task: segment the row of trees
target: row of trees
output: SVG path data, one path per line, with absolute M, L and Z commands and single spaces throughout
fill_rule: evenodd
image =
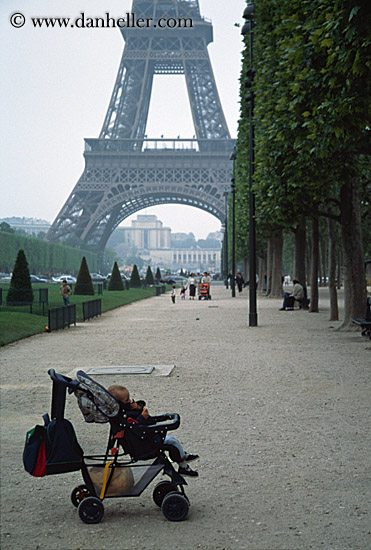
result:
M 11 272 L 19 250 L 23 249 L 29 261 L 29 267 L 32 273 L 62 273 L 60 272 L 74 273 L 78 271 L 81 261 L 81 252 L 85 255 L 93 271 L 98 271 L 98 255 L 92 252 L 84 251 L 60 244 L 50 243 L 33 238 L 18 235 L 14 233 L 0 232 L 0 271 L 7 272 Z
M 241 117 L 239 123 L 236 166 L 236 229 L 239 259 L 248 257 L 249 168 L 247 151 L 249 147 L 248 92 L 254 93 L 255 155 L 254 192 L 256 200 L 257 251 L 261 265 L 266 267 L 268 292 L 273 296 L 281 295 L 282 255 L 284 236 L 293 231 L 295 242 L 294 276 L 305 284 L 307 280 L 306 249 L 308 233 L 311 241 L 311 311 L 318 311 L 318 274 L 320 225 L 325 219 L 328 236 L 329 276 L 330 289 L 335 289 L 336 237 L 340 235 L 343 260 L 345 291 L 345 326 L 352 317 L 363 317 L 367 295 L 362 234 L 370 242 L 370 222 L 365 215 L 369 212 L 370 168 L 367 155 L 370 149 L 370 75 L 371 57 L 369 32 L 370 12 L 367 0 L 280 0 L 267 0 L 255 3 L 256 25 L 254 31 L 253 74 L 249 73 L 249 37 L 245 38 L 241 79 Z M 337 293 L 330 292 L 331 305 L 334 314 Z

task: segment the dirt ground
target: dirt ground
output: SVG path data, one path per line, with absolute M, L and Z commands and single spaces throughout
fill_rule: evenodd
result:
M 32 337 L 1 349 L 1 550 L 122 550 L 129 549 L 208 550 L 365 549 L 371 547 L 370 506 L 370 362 L 371 342 L 356 332 L 343 333 L 335 330 L 340 323 L 330 322 L 326 289 L 321 289 L 319 314 L 304 311 L 280 312 L 281 301 L 258 297 L 259 327 L 249 329 L 247 289 L 234 300 L 223 286 L 213 286 L 211 301 L 185 300 L 172 304 L 168 294 L 146 300 L 106 313 L 100 318 L 67 330 Z M 170 376 L 95 376 L 104 387 L 116 382 L 128 386 L 133 397 L 146 399 L 150 413 L 179 412 L 182 426 L 174 433 L 188 451 L 200 453 L 200 459 L 191 465 L 199 471 L 199 479 L 190 478 L 186 489 L 191 505 L 188 518 L 180 523 L 168 522 L 152 501 L 152 484 L 139 498 L 105 499 L 105 516 L 100 524 L 84 525 L 70 502 L 70 492 L 81 480 L 80 472 L 34 479 L 23 470 L 22 455 L 26 431 L 41 421 L 41 415 L 50 411 L 51 385 L 47 372 L 51 367 L 64 374 L 94 366 L 123 365 L 176 365 Z M 65 416 L 72 421 L 85 454 L 105 452 L 108 432 L 107 425 L 85 424 L 74 396 L 68 396 Z

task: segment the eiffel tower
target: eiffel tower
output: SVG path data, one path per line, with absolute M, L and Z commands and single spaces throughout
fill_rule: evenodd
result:
M 142 209 L 162 204 L 177 204 L 193 206 L 208 212 L 225 222 L 225 191 L 229 188 L 231 177 L 231 164 L 229 160 L 235 141 L 231 139 L 221 105 L 207 49 L 208 44 L 213 41 L 212 23 L 200 16 L 199 0 L 133 0 L 132 11 L 136 18 L 153 18 L 149 28 L 120 28 L 126 44 L 106 116 L 98 139 L 85 139 L 85 170 L 46 235 L 46 240 L 53 242 L 81 242 L 98 252 L 103 251 L 112 232 L 125 218 Z M 195 132 L 194 139 L 148 139 L 145 135 L 154 74 L 185 75 Z M 161 19 L 173 21 L 186 18 L 189 23 L 181 28 L 161 28 L 156 24 Z

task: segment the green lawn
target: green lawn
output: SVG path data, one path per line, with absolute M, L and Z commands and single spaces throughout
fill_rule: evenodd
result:
M 34 302 L 31 315 L 29 306 L 9 307 L 3 305 L 0 309 L 0 346 L 10 343 L 15 341 L 44 331 L 48 323 L 47 309 L 53 307 L 60 307 L 64 304 L 59 293 L 59 285 L 47 284 L 37 284 L 33 285 L 34 295 Z M 82 317 L 82 302 L 100 298 L 102 299 L 102 313 L 115 308 L 123 306 L 136 301 L 154 296 L 156 293 L 154 286 L 147 288 L 141 288 L 122 291 L 103 291 L 103 295 L 85 296 L 78 296 L 72 295 L 70 298 L 70 304 L 76 303 L 77 307 L 76 314 L 79 321 Z M 42 306 L 38 304 L 39 295 L 38 288 L 48 288 L 48 305 L 44 307 L 44 316 Z M 2 290 L 3 303 L 6 299 L 7 285 L 1 285 Z
M 47 323 L 47 318 L 37 315 L 33 315 L 28 313 L 10 312 L 2 312 L 0 309 L 0 346 L 4 345 L 29 336 L 43 332 Z

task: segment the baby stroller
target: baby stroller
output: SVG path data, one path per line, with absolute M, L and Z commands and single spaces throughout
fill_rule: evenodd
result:
M 208 283 L 201 283 L 200 287 L 199 300 L 200 300 L 203 298 L 207 300 L 211 300 L 210 289 L 210 284 Z
M 184 491 L 187 482 L 174 468 L 165 451 L 174 453 L 174 446 L 171 451 L 164 443 L 167 431 L 177 429 L 180 424 L 180 415 L 171 413 L 152 417 L 156 424 L 148 425 L 140 425 L 123 410 L 120 402 L 103 387 L 82 371 L 78 371 L 74 380 L 57 373 L 52 368 L 48 372 L 53 382 L 51 414 L 52 422 L 45 414 L 45 466 L 44 473 L 31 475 L 46 475 L 81 470 L 84 483 L 73 489 L 71 496 L 72 504 L 77 508 L 80 519 L 87 524 L 94 524 L 100 522 L 104 514 L 103 499 L 110 498 L 139 496 L 160 472 L 171 478 L 158 482 L 153 491 L 153 499 L 156 505 L 160 507 L 165 518 L 171 521 L 179 521 L 186 518 L 189 508 L 189 501 Z M 107 448 L 104 455 L 85 455 L 77 442 L 72 424 L 63 417 L 67 392 L 76 394 L 78 405 L 87 423 L 110 423 L 110 429 Z M 26 466 L 24 454 L 24 462 L 26 470 L 32 472 Z M 129 455 L 126 459 L 122 459 L 123 455 Z

